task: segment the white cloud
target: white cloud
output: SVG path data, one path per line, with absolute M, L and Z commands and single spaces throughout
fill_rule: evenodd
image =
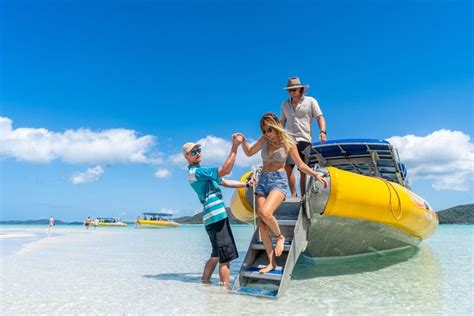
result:
M 470 136 L 463 133 L 464 132 L 441 129 L 423 137 L 412 135 L 390 137 L 387 140 L 398 149 L 401 161 L 407 165 L 409 178 L 413 182 L 420 180 L 428 180 L 432 181 L 432 187 L 436 190 L 445 190 L 466 191 L 470 191 L 470 183 L 474 178 L 474 145 L 470 140 Z
M 169 170 L 167 169 L 158 169 L 155 173 L 154 175 L 158 178 L 168 178 L 171 174 Z
M 160 163 L 164 161 L 156 154 L 152 156 L 150 152 L 155 144 L 155 137 L 147 135 L 138 138 L 136 131 L 121 128 L 96 131 L 82 128 L 77 130 L 67 130 L 63 133 L 53 132 L 43 128 L 12 128 L 12 120 L 5 117 L 0 117 L 0 157 L 11 157 L 21 161 L 37 163 L 47 163 L 53 160 L 58 159 L 71 164 L 80 163 Z
M 197 143 L 202 144 L 202 159 L 204 165 L 210 165 L 221 166 L 229 154 L 232 144 L 230 140 L 226 140 L 224 139 L 210 135 L 197 141 Z M 241 146 L 239 146 L 235 166 L 246 168 L 253 168 L 261 164 L 261 159 L 259 153 L 251 157 L 247 157 L 243 152 Z M 180 152 L 169 157 L 169 162 L 180 167 L 185 168 L 187 163 L 181 152 Z M 252 141 L 248 140 L 251 144 Z
M 177 211 L 171 208 L 163 208 L 159 211 L 162 213 L 165 213 L 174 215 L 178 212 Z
M 74 184 L 82 184 L 86 183 L 95 182 L 99 180 L 104 171 L 102 167 L 101 166 L 97 166 L 93 168 L 89 168 L 84 172 L 78 172 L 73 175 L 70 179 L 71 183 Z

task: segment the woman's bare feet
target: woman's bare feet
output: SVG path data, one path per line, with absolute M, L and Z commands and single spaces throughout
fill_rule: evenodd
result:
M 280 235 L 276 237 L 275 254 L 275 256 L 279 257 L 282 253 L 284 249 L 285 238 L 284 237 L 281 233 Z
M 275 261 L 274 261 L 270 263 L 266 266 L 266 267 L 259 270 L 259 273 L 267 273 L 275 269 L 276 267 L 277 269 L 277 265 Z

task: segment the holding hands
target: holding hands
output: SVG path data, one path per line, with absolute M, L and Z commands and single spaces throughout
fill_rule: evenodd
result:
M 232 135 L 232 139 L 233 143 L 238 143 L 239 146 L 244 140 L 246 138 L 242 135 L 244 134 L 239 133 L 235 133 Z
M 232 133 L 232 144 L 236 146 L 239 146 L 243 141 L 243 137 L 242 135 L 238 133 L 234 133 L 233 135 Z

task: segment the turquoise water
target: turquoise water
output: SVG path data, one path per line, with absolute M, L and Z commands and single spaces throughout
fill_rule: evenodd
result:
M 474 315 L 474 271 L 474 226 L 460 225 L 441 225 L 434 236 L 417 248 L 383 256 L 377 255 L 351 260 L 319 261 L 301 257 L 296 267 L 287 294 L 276 301 L 272 300 L 229 294 L 228 289 L 217 285 L 218 277 L 214 276 L 212 285 L 200 284 L 201 271 L 211 249 L 203 226 L 196 225 L 171 229 L 151 230 L 127 228 L 100 228 L 87 231 L 82 226 L 56 226 L 49 236 L 45 227 L 21 226 L 0 226 L 1 278 L 0 314 L 32 313 L 143 314 L 233 314 L 248 313 L 271 314 L 390 314 Z M 232 272 L 235 277 L 246 251 L 252 231 L 252 226 L 234 226 L 233 230 L 241 257 L 232 263 Z M 5 238 L 16 234 L 24 237 Z

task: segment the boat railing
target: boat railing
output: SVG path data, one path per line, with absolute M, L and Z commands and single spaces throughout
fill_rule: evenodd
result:
M 325 143 L 317 143 L 313 144 L 312 152 L 310 158 L 310 166 L 315 167 L 335 167 L 344 170 L 368 176 L 383 178 L 389 181 L 397 183 L 408 188 L 408 183 L 406 167 L 400 161 L 398 151 L 388 142 L 384 140 L 360 139 L 347 139 L 345 140 L 339 140 L 329 141 Z

